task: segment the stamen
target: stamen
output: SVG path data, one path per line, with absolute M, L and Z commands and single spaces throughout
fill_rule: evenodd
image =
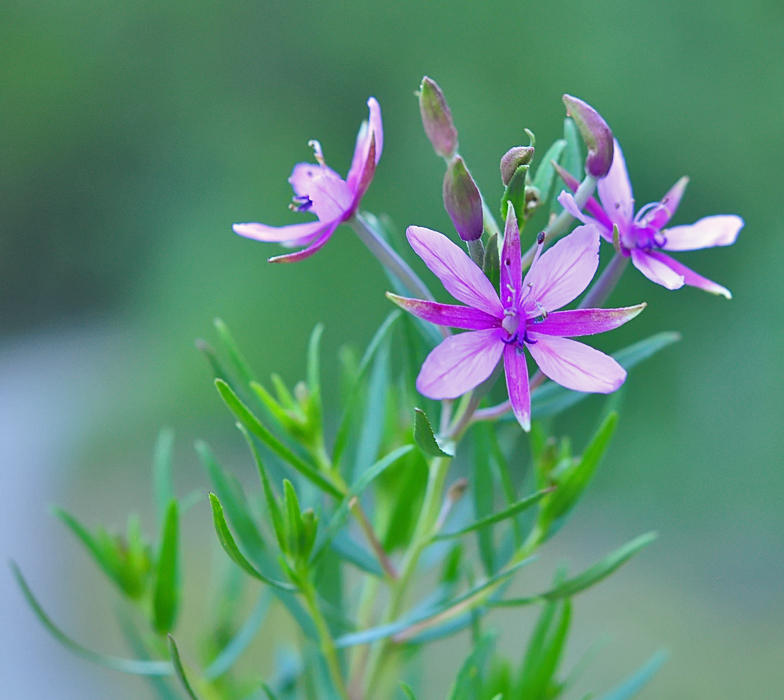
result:
M 511 338 L 507 339 L 503 339 L 502 337 L 502 342 L 508 345 L 514 344 L 518 341 L 518 337 L 519 335 L 516 331 Z
M 299 212 L 303 212 L 308 211 L 312 208 L 313 204 L 312 200 L 310 199 L 308 195 L 302 195 L 298 196 L 293 196 L 293 203 L 289 205 L 289 209 L 293 211 Z
M 528 336 L 527 329 L 525 330 L 522 341 L 527 344 L 531 345 L 539 343 L 538 342 L 538 340 L 531 340 Z
M 313 148 L 315 157 L 317 161 L 321 166 L 325 166 L 325 160 L 323 154 L 322 148 L 320 142 L 316 140 L 311 140 L 307 143 L 309 147 Z
M 546 309 L 542 305 L 540 302 L 535 302 L 535 306 L 540 313 L 540 315 L 535 317 L 536 318 L 531 319 L 533 324 L 539 324 L 545 321 L 547 317 L 548 313 Z
M 531 263 L 529 270 L 532 270 L 534 266 L 538 260 L 543 250 L 545 238 L 545 232 L 541 231 L 537 237 L 537 246 L 534 257 Z

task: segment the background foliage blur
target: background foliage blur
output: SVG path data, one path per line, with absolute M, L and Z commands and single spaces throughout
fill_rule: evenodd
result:
M 442 166 L 423 133 L 413 92 L 425 73 L 445 89 L 460 133 L 461 151 L 489 202 L 501 197 L 498 160 L 508 147 L 525 142 L 524 126 L 536 132 L 540 155 L 562 129 L 562 92 L 579 95 L 600 109 L 623 145 L 639 205 L 657 199 L 684 173 L 692 177 L 676 223 L 715 213 L 739 213 L 747 223 L 735 247 L 681 255 L 683 261 L 734 291 L 732 303 L 689 288 L 671 294 L 630 271 L 610 301 L 622 305 L 647 300 L 646 314 L 601 346 L 612 350 L 659 330 L 681 330 L 685 339 L 632 374 L 616 442 L 574 524 L 550 546 L 554 562 L 566 557 L 577 568 L 648 528 L 661 531 L 659 543 L 614 578 L 576 601 L 573 657 L 604 636 L 610 640 L 586 676 L 587 687 L 604 688 L 666 644 L 674 656 L 642 698 L 778 698 L 784 683 L 784 449 L 782 442 L 784 300 L 781 154 L 784 150 L 784 6 L 779 0 L 711 0 L 707 3 L 556 0 L 552 2 L 207 2 L 7 1 L 0 5 L 0 416 L 0 484 L 12 503 L 4 510 L 0 548 L 26 567 L 54 616 L 86 641 L 122 649 L 107 625 L 114 599 L 76 544 L 45 511 L 49 502 L 63 503 L 89 523 L 122 524 L 130 508 L 150 515 L 149 466 L 154 436 L 162 424 L 176 427 L 182 485 L 203 484 L 190 444 L 197 435 L 240 449 L 192 339 L 210 333 L 213 316 L 225 318 L 261 377 L 277 370 L 289 384 L 302 375 L 305 343 L 315 322 L 325 320 L 325 368 L 345 342 L 363 345 L 388 310 L 380 269 L 346 227 L 314 258 L 290 267 L 264 263 L 278 248 L 240 239 L 229 230 L 233 221 L 291 222 L 287 179 L 294 162 L 310 159 L 307 139 L 318 138 L 332 167 L 345 173 L 369 94 L 381 101 L 386 134 L 384 155 L 364 206 L 390 215 L 401 229 L 412 223 L 452 231 L 441 201 Z M 60 650 L 25 609 L 5 570 L 1 575 L 0 674 L 20 698 L 55 692 L 60 697 L 140 697 L 142 684 L 92 667 Z M 428 697 L 444 697 L 466 641 L 438 644 L 429 659 Z M 206 557 L 214 548 L 206 504 L 190 514 L 186 568 L 207 572 Z M 524 611 L 499 619 L 505 647 L 517 656 L 533 613 Z M 596 402 L 568 413 L 558 427 L 581 441 L 592 427 Z M 185 617 L 199 614 L 200 583 L 186 579 Z

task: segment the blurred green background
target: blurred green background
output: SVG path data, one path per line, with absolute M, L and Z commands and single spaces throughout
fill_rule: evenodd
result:
M 238 450 L 238 441 L 192 340 L 210 335 L 212 317 L 224 317 L 261 377 L 277 370 L 289 383 L 301 377 L 306 339 L 317 320 L 325 321 L 325 366 L 332 369 L 340 344 L 364 344 L 389 309 L 379 268 L 345 226 L 317 257 L 289 267 L 265 264 L 280 248 L 238 238 L 229 229 L 235 220 L 290 224 L 288 175 L 295 162 L 309 159 L 308 138 L 320 139 L 330 166 L 345 174 L 369 94 L 380 99 L 385 123 L 385 151 L 364 207 L 390 215 L 401 229 L 413 223 L 451 231 L 441 200 L 442 166 L 422 132 L 414 91 L 426 73 L 444 88 L 460 132 L 461 151 L 489 202 L 501 198 L 498 158 L 532 129 L 542 150 L 561 134 L 564 91 L 582 97 L 599 109 L 622 142 L 639 205 L 659 198 L 682 174 L 692 177 L 676 223 L 715 213 L 740 213 L 747 223 L 735 247 L 683 254 L 679 259 L 734 291 L 731 303 L 691 289 L 668 293 L 630 270 L 612 299 L 617 305 L 648 301 L 646 314 L 601 345 L 612 350 L 659 330 L 681 330 L 683 341 L 632 373 L 616 442 L 582 508 L 550 547 L 544 571 L 566 557 L 576 569 L 649 528 L 662 533 L 656 545 L 605 584 L 578 599 L 571 660 L 601 637 L 610 640 L 586 676 L 584 687 L 604 690 L 663 645 L 673 658 L 640 698 L 780 699 L 784 685 L 784 361 L 781 356 L 784 299 L 781 159 L 784 147 L 784 6 L 780 0 L 531 2 L 181 2 L 52 0 L 34 3 L 7 0 L 0 5 L 0 348 L 1 482 L 11 502 L 3 519 L 3 555 L 18 559 L 56 618 L 84 640 L 123 653 L 109 623 L 114 599 L 77 546 L 46 513 L 46 504 L 58 501 L 91 523 L 121 524 L 131 508 L 150 514 L 149 464 L 155 433 L 164 423 L 177 429 L 181 487 L 203 484 L 190 444 L 197 435 Z M 3 572 L 2 674 L 18 697 L 144 697 L 144 685 L 72 659 L 41 631 Z M 428 658 L 427 697 L 445 697 L 466 640 L 436 644 Z M 186 565 L 201 571 L 212 544 L 207 511 L 196 507 L 184 526 L 192 531 Z M 531 611 L 498 616 L 504 648 L 521 656 Z M 581 444 L 601 404 L 593 399 L 557 423 Z

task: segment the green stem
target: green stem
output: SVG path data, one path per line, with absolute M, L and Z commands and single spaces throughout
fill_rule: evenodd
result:
M 343 678 L 339 657 L 326 621 L 317 604 L 317 593 L 311 581 L 304 575 L 298 583 L 307 605 L 310 614 L 316 627 L 320 642 L 320 649 L 326 661 L 333 683 L 343 700 L 351 700 Z
M 435 527 L 441 507 L 446 479 L 451 458 L 437 457 L 430 462 L 428 482 L 422 507 L 412 539 L 403 561 L 400 576 L 391 587 L 389 604 L 381 624 L 386 624 L 395 620 L 400 614 L 408 589 L 422 553 L 429 543 Z M 367 697 L 373 697 L 375 688 L 386 660 L 390 643 L 390 639 L 383 639 L 372 652 L 368 667 Z

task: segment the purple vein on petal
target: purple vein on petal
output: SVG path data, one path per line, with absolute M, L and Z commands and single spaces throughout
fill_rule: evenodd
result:
M 388 292 L 386 296 L 401 308 L 424 320 L 439 325 L 468 330 L 481 330 L 500 327 L 500 320 L 482 311 L 471 307 L 452 305 L 403 297 Z

